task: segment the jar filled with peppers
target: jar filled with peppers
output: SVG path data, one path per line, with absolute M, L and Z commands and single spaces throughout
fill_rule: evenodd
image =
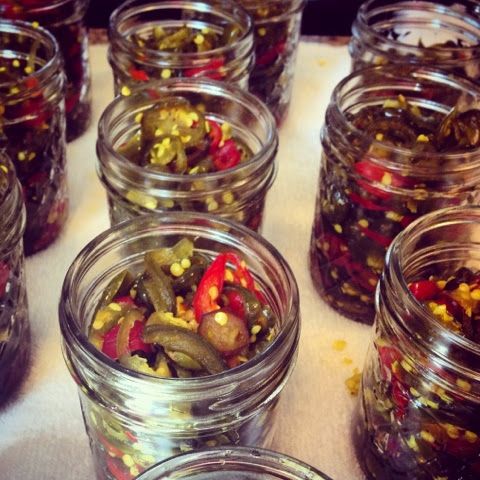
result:
M 66 161 L 64 93 L 64 77 L 60 52 L 54 37 L 41 27 L 21 21 L 0 21 L 0 148 L 5 148 L 15 166 L 18 177 L 22 185 L 27 214 L 27 222 L 24 237 L 25 254 L 31 254 L 43 249 L 56 239 L 67 217 L 68 203 L 65 166 Z
M 255 65 L 250 77 L 249 90 L 266 103 L 280 125 L 285 118 L 287 113 L 291 97 L 296 56 L 299 41 L 302 13 L 306 0 L 241 0 L 240 3 L 247 9 L 254 21 L 255 51 Z
M 28 370 L 30 355 L 30 332 L 24 271 L 24 255 L 22 237 L 25 227 L 25 209 L 23 201 L 21 187 L 15 174 L 13 165 L 4 152 L 0 150 L 0 406 L 9 399 Z
M 164 480 L 173 478 L 188 480 L 196 480 L 215 477 L 219 480 L 230 480 L 234 478 L 244 478 L 251 480 L 330 480 L 326 476 L 312 467 L 286 455 L 264 449 L 241 447 L 219 447 L 206 449 L 199 452 L 186 453 L 160 463 L 139 476 L 137 480 Z
M 448 0 L 400 1 L 370 0 L 362 4 L 352 27 L 352 36 L 349 49 L 352 60 L 352 69 L 357 70 L 370 65 L 377 65 L 409 63 L 422 66 L 430 66 L 470 78 L 476 81 L 480 80 L 480 18 L 478 14 L 478 2 L 473 0 L 452 1 Z
M 59 309 L 65 361 L 79 388 L 80 401 L 99 479 L 131 479 L 155 463 L 175 454 L 208 446 L 231 445 L 267 446 L 271 440 L 275 407 L 295 362 L 299 337 L 299 300 L 297 286 L 290 269 L 278 252 L 257 234 L 240 225 L 203 214 L 178 212 L 174 214 L 142 216 L 120 224 L 100 235 L 84 248 L 70 268 L 65 279 Z
M 91 118 L 91 81 L 88 54 L 88 35 L 85 20 L 89 0 L 0 0 L 0 18 L 23 20 L 38 24 L 47 29 L 55 36 L 62 54 L 67 82 L 65 103 L 66 109 L 67 141 L 73 140 L 80 136 L 89 126 Z
M 448 206 L 478 203 L 480 196 L 480 88 L 470 80 L 445 74 L 429 68 L 418 68 L 406 65 L 373 67 L 353 73 L 337 85 L 328 108 L 322 133 L 323 149 L 311 242 L 311 271 L 314 282 L 323 298 L 335 309 L 357 321 L 372 323 L 374 315 L 373 299 L 378 277 L 382 270 L 385 252 L 395 236 L 417 217 L 433 210 Z
M 480 210 L 476 207 L 453 207 L 428 214 L 415 222 L 396 238 L 387 255 L 384 273 L 380 279 L 374 333 L 364 368 L 358 415 L 355 422 L 354 437 L 359 460 L 368 478 L 380 480 L 438 480 L 477 480 L 480 476 Z
M 236 86 L 204 79 L 171 79 L 146 86 L 125 97 L 119 96 L 108 106 L 99 123 L 99 136 L 97 144 L 98 172 L 107 193 L 112 224 L 139 215 L 152 212 L 191 211 L 208 212 L 240 222 L 257 231 L 261 225 L 266 194 L 275 179 L 278 141 L 274 119 L 260 100 Z
M 178 77 L 187 78 L 205 77 L 217 80 L 235 83 L 247 89 L 249 75 L 253 65 L 253 25 L 248 13 L 236 2 L 228 0 L 215 1 L 170 0 L 153 2 L 149 0 L 131 0 L 122 4 L 111 16 L 109 32 L 110 42 L 109 61 L 113 70 L 116 93 L 152 81 Z

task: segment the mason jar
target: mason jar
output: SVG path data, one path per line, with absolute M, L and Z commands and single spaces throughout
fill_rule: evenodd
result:
M 24 257 L 22 237 L 25 227 L 25 209 L 22 196 L 22 191 L 10 159 L 0 151 L 0 387 L 0 405 L 4 404 L 17 389 L 29 368 L 30 360 L 30 333 L 24 269 Z
M 377 311 L 373 336 L 364 367 L 358 415 L 355 422 L 354 439 L 360 463 L 369 479 L 386 480 L 410 479 L 415 480 L 453 479 L 472 480 L 479 478 L 480 472 L 480 374 L 480 344 L 471 337 L 466 330 L 457 333 L 445 315 L 469 304 L 473 316 L 477 309 L 476 294 L 470 295 L 477 287 L 475 276 L 480 268 L 480 209 L 476 207 L 452 207 L 427 214 L 412 224 L 395 239 L 388 252 L 384 272 L 380 280 L 376 301 Z M 424 283 L 433 281 L 445 302 L 443 313 L 438 315 L 439 298 L 431 306 Z M 468 267 L 474 277 L 472 291 L 458 276 L 464 276 Z M 450 285 L 444 280 L 453 280 L 457 285 Z M 460 299 L 456 293 L 465 291 Z M 451 300 L 446 302 L 445 291 Z M 417 287 L 423 282 L 422 291 Z
M 264 449 L 241 447 L 219 447 L 206 449 L 198 452 L 184 453 L 160 463 L 140 475 L 136 480 L 157 480 L 175 478 L 193 480 L 216 478 L 220 480 L 229 480 L 238 476 L 250 480 L 329 480 L 329 478 L 314 468 L 292 457 L 276 452 Z
M 480 18 L 478 14 L 478 2 L 467 0 L 452 1 L 448 0 L 403 1 L 369 0 L 361 5 L 352 27 L 352 34 L 349 50 L 352 61 L 352 70 L 356 70 L 372 65 L 409 63 L 422 66 L 430 66 L 470 78 L 476 81 L 480 80 Z
M 300 34 L 302 12 L 306 2 L 305 0 L 269 0 L 265 1 L 251 0 L 241 0 L 240 2 L 247 10 L 254 20 L 255 50 L 255 64 L 250 77 L 249 90 L 267 104 L 279 125 L 286 117 L 291 98 L 296 56 Z
M 266 195 L 276 175 L 276 154 L 278 146 L 278 139 L 274 120 L 268 110 L 258 99 L 237 87 L 204 79 L 173 79 L 145 86 L 127 97 L 119 96 L 105 110 L 100 120 L 97 145 L 98 173 L 107 194 L 111 223 L 115 224 L 125 219 L 152 212 L 191 211 L 207 212 L 242 223 L 254 230 L 259 230 L 261 226 Z M 228 124 L 235 137 L 248 146 L 252 153 L 250 160 L 220 171 L 193 174 L 164 172 L 147 168 L 130 161 L 119 149 L 137 135 L 141 127 L 138 120 L 144 112 L 158 104 L 165 98 L 177 98 L 189 100 L 190 104 L 203 111 L 206 119 Z
M 249 75 L 253 65 L 253 26 L 249 16 L 238 3 L 228 0 L 217 1 L 179 0 L 156 1 L 148 0 L 131 0 L 124 3 L 114 11 L 111 17 L 109 30 L 110 44 L 108 58 L 113 71 L 115 93 L 120 93 L 122 89 L 134 87 L 150 81 L 179 77 L 188 78 L 204 77 L 235 83 L 247 89 Z
M 90 124 L 91 116 L 91 78 L 88 51 L 88 35 L 85 18 L 89 0 L 37 0 L 26 2 L 12 2 L 8 0 L 0 0 L 0 17 L 36 22 L 51 32 L 55 37 L 59 45 L 63 58 L 66 77 L 66 94 L 65 105 L 66 109 L 67 141 L 71 141 L 83 134 Z
M 60 52 L 54 37 L 47 31 L 33 24 L 19 21 L 0 21 L 0 147 L 4 147 L 15 166 L 18 177 L 22 185 L 27 214 L 27 220 L 24 238 L 25 253 L 29 255 L 43 249 L 56 239 L 66 220 L 68 207 L 66 175 L 65 115 L 64 100 L 64 77 Z
M 464 204 L 476 204 L 479 200 L 480 157 L 479 145 L 462 145 L 462 139 L 470 138 L 468 132 L 456 132 L 462 115 L 477 116 L 480 98 L 480 88 L 469 80 L 427 68 L 408 66 L 381 66 L 357 71 L 341 81 L 335 89 L 328 107 L 321 136 L 323 150 L 318 185 L 310 251 L 310 265 L 313 281 L 322 298 L 336 310 L 350 318 L 365 323 L 372 323 L 374 316 L 374 291 L 383 266 L 385 253 L 393 238 L 418 216 L 443 207 Z M 417 138 L 415 123 L 426 129 Z M 434 148 L 434 144 L 449 146 L 451 139 L 455 148 Z M 373 111 L 388 112 L 376 120 Z M 476 125 L 468 123 L 471 135 L 477 131 Z M 461 135 L 454 141 L 448 135 L 453 133 Z
M 98 479 L 132 478 L 153 464 L 175 454 L 208 446 L 233 445 L 268 446 L 274 430 L 274 415 L 279 396 L 289 377 L 296 359 L 299 336 L 299 299 L 297 286 L 291 270 L 276 249 L 257 234 L 240 225 L 203 214 L 177 212 L 173 214 L 142 216 L 115 226 L 97 237 L 85 247 L 72 264 L 64 281 L 59 309 L 64 355 L 68 367 L 79 388 L 80 403 L 93 454 Z M 194 250 L 212 259 L 220 252 L 233 252 L 245 259 L 260 291 L 275 314 L 276 334 L 263 351 L 239 366 L 217 374 L 188 378 L 163 378 L 133 371 L 112 360 L 90 343 L 87 335 L 96 308 L 106 287 L 122 270 L 139 271 L 143 268 L 145 252 L 175 244 L 184 237 L 194 240 Z

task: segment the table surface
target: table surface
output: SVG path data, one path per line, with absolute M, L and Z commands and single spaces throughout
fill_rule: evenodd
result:
M 320 300 L 313 286 L 308 269 L 308 252 L 321 151 L 319 133 L 330 96 L 336 83 L 349 72 L 348 48 L 324 43 L 302 41 L 299 48 L 292 103 L 288 118 L 280 129 L 279 169 L 277 178 L 267 197 L 263 234 L 283 255 L 289 263 L 299 284 L 301 301 L 302 328 L 297 365 L 282 395 L 273 449 L 296 457 L 316 467 L 336 480 L 353 480 L 363 478 L 355 458 L 350 440 L 351 419 L 356 400 L 347 390 L 345 383 L 355 367 L 361 368 L 370 335 L 370 328 L 345 319 L 334 312 Z M 67 269 L 81 248 L 97 234 L 109 227 L 105 194 L 95 172 L 95 146 L 97 121 L 102 111 L 113 96 L 113 83 L 104 45 L 93 45 L 90 50 L 93 75 L 93 123 L 83 137 L 68 145 L 68 167 L 71 207 L 69 220 L 61 237 L 47 250 L 26 260 L 27 282 L 33 341 L 33 364 L 19 397 L 0 413 L 0 479 L 79 480 L 94 478 L 90 452 L 81 414 L 75 385 L 65 366 L 61 352 L 61 341 L 57 311 L 61 285 Z M 344 351 L 337 351 L 332 345 L 339 339 L 347 341 Z

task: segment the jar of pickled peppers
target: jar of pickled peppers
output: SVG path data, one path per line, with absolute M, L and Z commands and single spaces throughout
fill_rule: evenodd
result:
M 80 400 L 98 479 L 132 479 L 148 467 L 175 454 L 208 446 L 231 445 L 269 446 L 274 427 L 274 414 L 280 394 L 290 375 L 296 358 L 299 336 L 299 301 L 297 285 L 290 269 L 278 252 L 259 235 L 240 225 L 203 214 L 176 212 L 172 214 L 141 216 L 113 227 L 88 244 L 72 264 L 65 278 L 59 310 L 65 361 L 79 388 Z
M 99 176 L 106 190 L 112 224 L 142 214 L 154 212 L 190 211 L 207 212 L 242 223 L 255 230 L 260 230 L 266 195 L 276 175 L 276 156 L 278 141 L 274 120 L 266 106 L 255 97 L 235 85 L 216 82 L 206 79 L 182 79 L 178 78 L 150 84 L 136 90 L 132 95 L 117 97 L 107 108 L 100 119 L 97 149 Z
M 30 332 L 24 270 L 24 255 L 22 237 L 25 227 L 25 210 L 21 187 L 15 174 L 13 165 L 8 157 L 0 149 L 0 387 L 0 405 L 4 404 L 18 387 L 29 368 L 30 350 Z
M 394 240 L 387 254 L 385 268 L 379 283 L 374 332 L 364 367 L 360 402 L 354 430 L 354 440 L 359 460 L 368 479 L 385 480 L 397 479 L 428 480 L 474 480 L 480 477 L 480 322 L 480 209 L 476 207 L 452 207 L 427 214 L 412 224 Z
M 109 30 L 110 44 L 108 58 L 113 71 L 115 92 L 120 93 L 123 88 L 131 88 L 151 81 L 178 77 L 187 78 L 205 77 L 217 80 L 235 83 L 246 89 L 250 72 L 253 66 L 253 25 L 248 13 L 236 2 L 228 0 L 203 2 L 187 0 L 152 2 L 148 0 L 131 0 L 124 3 L 114 11 L 111 17 Z
M 154 480 L 171 479 L 173 474 L 177 479 L 193 480 L 201 478 L 210 478 L 214 476 L 220 480 L 229 480 L 238 476 L 252 480 L 330 480 L 326 476 L 314 468 L 286 455 L 265 449 L 241 447 L 219 447 L 206 449 L 199 452 L 186 453 L 160 463 L 139 476 L 137 480 Z
M 247 9 L 254 21 L 255 51 L 255 65 L 250 77 L 249 90 L 267 104 L 279 125 L 286 117 L 291 97 L 296 57 L 300 33 L 302 12 L 306 2 L 305 0 L 269 0 L 265 1 L 251 0 L 241 0 L 240 3 Z
M 477 1 L 465 0 L 453 2 L 451 0 L 403 1 L 370 0 L 362 4 L 352 27 L 352 34 L 349 50 L 352 60 L 352 70 L 357 70 L 370 65 L 376 65 L 408 63 L 433 67 L 464 76 L 476 81 L 480 80 L 480 20 Z
M 67 217 L 68 203 L 65 166 L 66 162 L 64 88 L 64 77 L 60 52 L 55 38 L 43 28 L 22 21 L 0 21 L 0 148 L 5 148 L 15 166 L 18 177 L 22 185 L 27 214 L 27 220 L 24 238 L 24 248 L 27 255 L 42 250 L 57 238 Z
M 85 18 L 89 0 L 0 0 L 0 18 L 17 19 L 37 23 L 47 29 L 55 36 L 62 54 L 67 82 L 65 105 L 66 109 L 67 141 L 71 141 L 83 134 L 90 124 L 91 116 L 91 79 L 88 52 L 88 35 Z
M 364 69 L 352 74 L 337 85 L 327 110 L 321 137 L 323 148 L 311 241 L 310 264 L 313 280 L 322 298 L 336 310 L 357 321 L 372 323 L 374 315 L 374 294 L 378 278 L 383 268 L 385 252 L 395 236 L 417 217 L 443 207 L 464 204 L 474 204 L 479 201 L 480 157 L 480 88 L 469 80 L 427 68 L 391 65 Z

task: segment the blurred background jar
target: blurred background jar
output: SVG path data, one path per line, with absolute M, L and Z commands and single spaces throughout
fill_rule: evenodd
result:
M 474 204 L 479 201 L 480 159 L 480 133 L 478 129 L 480 88 L 471 81 L 431 69 L 406 66 L 373 67 L 353 73 L 336 86 L 327 110 L 321 138 L 323 148 L 311 241 L 310 264 L 313 281 L 323 299 L 335 309 L 354 320 L 372 324 L 374 315 L 374 294 L 378 278 L 382 270 L 385 252 L 395 236 L 417 217 L 443 207 L 464 204 Z
M 65 361 L 77 384 L 85 423 L 93 454 L 98 479 L 132 478 L 150 466 L 175 454 L 208 446 L 233 445 L 269 446 L 274 430 L 276 405 L 293 368 L 297 354 L 300 321 L 298 287 L 290 269 L 276 249 L 257 234 L 239 225 L 202 214 L 177 212 L 173 214 L 142 216 L 116 226 L 100 235 L 87 245 L 72 264 L 65 278 L 59 312 Z M 112 360 L 96 348 L 88 338 L 89 327 L 103 292 L 117 275 L 127 269 L 134 274 L 144 269 L 144 254 L 149 251 L 175 245 L 183 238 L 193 240 L 195 251 L 212 259 L 222 252 L 232 252 L 245 260 L 258 288 L 275 315 L 275 334 L 266 348 L 245 363 L 217 374 L 193 378 L 163 378 L 133 371 Z
M 480 476 L 480 375 L 480 344 L 466 336 L 466 331 L 456 333 L 445 315 L 468 308 L 463 315 L 453 315 L 466 326 L 466 317 L 478 311 L 478 303 L 470 293 L 477 288 L 480 265 L 480 208 L 455 207 L 434 212 L 422 217 L 396 238 L 387 255 L 385 269 L 379 284 L 375 328 L 364 367 L 359 411 L 355 423 L 354 438 L 358 459 L 369 479 L 385 480 L 410 478 L 415 480 L 454 479 L 475 480 Z M 446 309 L 430 305 L 425 284 L 432 285 L 432 275 L 435 282 L 434 287 L 444 298 Z M 465 279 L 466 267 L 472 271 L 471 280 Z M 456 285 L 447 285 L 448 279 L 453 279 Z
M 22 238 L 26 219 L 21 187 L 15 174 L 13 165 L 4 152 L 0 149 L 0 387 L 0 406 L 9 399 L 29 370 L 30 348 L 30 332 L 26 291 L 24 265 L 24 255 Z
M 115 224 L 127 218 L 153 212 L 190 211 L 207 212 L 242 223 L 254 230 L 260 230 L 263 216 L 265 197 L 275 178 L 278 140 L 274 119 L 264 104 L 255 97 L 234 85 L 198 79 L 173 79 L 146 86 L 129 96 L 116 98 L 107 108 L 100 119 L 97 147 L 98 173 L 107 193 L 111 223 Z M 180 136 L 167 135 L 167 129 L 180 125 L 182 117 L 193 115 L 196 119 L 191 128 L 184 127 Z M 245 161 L 233 160 L 231 142 L 252 154 Z M 205 123 L 210 132 L 205 130 L 194 146 L 182 141 L 198 137 L 197 131 Z M 152 141 L 144 136 L 154 123 L 156 134 L 162 129 L 162 135 Z M 169 167 L 180 162 L 179 157 L 189 163 L 179 174 Z M 165 165 L 154 163 L 141 164 L 137 159 L 139 154 L 159 162 L 170 162 Z M 212 168 L 212 158 L 222 162 L 221 169 Z M 170 113 L 176 109 L 180 115 L 176 121 L 170 120 Z M 211 156 L 212 145 L 224 145 Z M 175 144 L 178 153 L 166 156 Z M 147 116 L 154 112 L 155 122 L 147 121 Z M 231 140 L 224 140 L 227 133 Z M 158 156 L 160 148 L 163 154 Z
M 407 63 L 434 67 L 476 80 L 480 80 L 480 19 L 478 9 L 478 2 L 466 0 L 454 1 L 449 0 L 421 1 L 400 1 L 370 0 L 361 5 L 352 27 L 352 36 L 349 49 L 352 60 L 352 71 L 371 65 L 380 65 L 392 63 Z
M 56 239 L 67 218 L 68 203 L 65 167 L 66 163 L 64 89 L 64 78 L 61 55 L 55 38 L 43 28 L 22 21 L 0 21 L 0 147 L 4 147 L 14 163 L 18 177 L 22 185 L 27 214 L 27 221 L 24 239 L 25 254 L 31 254 L 43 249 Z
M 113 13 L 110 20 L 109 35 L 110 40 L 109 61 L 113 70 L 116 94 L 120 93 L 123 87 L 131 87 L 151 81 L 179 77 L 190 78 L 203 77 L 235 83 L 247 89 L 249 75 L 253 65 L 253 26 L 249 15 L 235 2 L 228 0 L 204 2 L 187 0 L 154 2 L 147 0 L 131 0 L 120 5 Z
M 240 2 L 248 11 L 254 20 L 255 48 L 255 66 L 250 77 L 249 90 L 266 103 L 276 119 L 279 126 L 286 117 L 291 97 L 296 56 L 299 40 L 302 14 L 305 4 L 305 0 L 269 0 L 265 1 L 249 0 L 241 0 Z
M 160 463 L 139 476 L 137 480 L 156 480 L 169 479 L 173 474 L 177 479 L 196 480 L 213 476 L 221 480 L 229 480 L 237 476 L 241 476 L 250 480 L 330 480 L 326 476 L 312 467 L 286 455 L 268 450 L 243 447 L 221 447 L 206 449 L 199 452 L 186 453 Z
M 66 107 L 67 141 L 71 141 L 83 134 L 90 124 L 91 116 L 91 82 L 88 51 L 88 34 L 85 22 L 85 15 L 89 4 L 89 0 L 0 0 L 0 17 L 4 18 L 25 20 L 31 22 L 37 22 L 43 27 L 49 30 L 55 37 L 62 53 L 67 81 L 66 97 L 65 102 Z

